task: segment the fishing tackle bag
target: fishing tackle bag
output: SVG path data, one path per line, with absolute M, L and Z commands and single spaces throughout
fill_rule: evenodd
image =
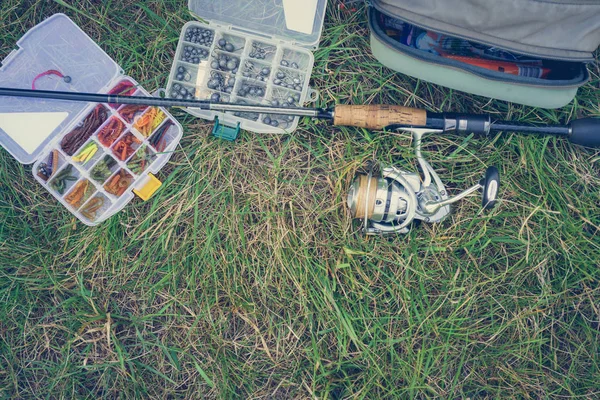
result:
M 587 64 L 594 61 L 593 53 L 600 44 L 600 0 L 370 0 L 368 9 L 372 52 L 381 63 L 395 71 L 450 88 L 474 94 L 536 107 L 559 108 L 573 100 L 579 88 L 589 80 Z

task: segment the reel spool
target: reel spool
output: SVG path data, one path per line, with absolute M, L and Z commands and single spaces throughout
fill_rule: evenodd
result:
M 384 168 L 380 177 L 373 176 L 373 169 L 367 174 L 358 175 L 349 190 L 347 202 L 353 219 L 363 219 L 363 229 L 367 235 L 378 235 L 409 232 L 411 224 L 417 220 L 432 223 L 440 222 L 450 214 L 450 205 L 482 189 L 482 204 L 484 209 L 492 209 L 496 203 L 500 182 L 499 173 L 496 167 L 489 167 L 483 179 L 476 185 L 453 197 L 449 197 L 441 180 L 431 166 L 421 155 L 421 138 L 424 133 L 440 132 L 421 128 L 404 129 L 413 133 L 415 144 L 415 152 L 422 171 L 423 177 L 416 173 L 407 172 L 394 167 Z

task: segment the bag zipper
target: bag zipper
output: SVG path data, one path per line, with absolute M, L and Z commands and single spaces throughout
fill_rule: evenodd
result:
M 504 46 L 499 46 L 496 44 L 485 40 L 477 39 L 454 33 L 450 32 L 423 24 L 415 22 L 405 17 L 399 18 L 392 16 L 396 18 L 420 28 L 449 36 L 466 40 L 493 47 L 499 47 L 506 50 L 523 55 L 532 57 L 562 61 L 577 62 L 582 62 L 582 63 L 594 61 L 594 58 L 576 59 L 565 57 L 542 57 L 538 54 Z M 384 10 L 381 6 L 370 0 L 366 0 L 367 5 L 376 9 L 380 12 L 388 16 L 390 16 L 387 10 Z

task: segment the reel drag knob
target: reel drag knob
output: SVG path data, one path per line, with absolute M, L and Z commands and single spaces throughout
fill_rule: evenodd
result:
M 490 166 L 486 171 L 484 178 L 480 181 L 480 185 L 483 187 L 482 192 L 482 205 L 485 210 L 490 210 L 495 207 L 497 200 L 498 191 L 500 186 L 500 177 L 498 169 L 494 166 Z

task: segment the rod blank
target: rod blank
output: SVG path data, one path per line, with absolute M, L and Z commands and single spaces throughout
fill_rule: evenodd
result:
M 590 147 L 600 147 L 600 118 L 587 118 L 573 121 L 568 125 L 548 125 L 523 123 L 512 121 L 498 121 L 492 122 L 490 116 L 477 114 L 463 115 L 452 113 L 431 113 L 420 109 L 389 105 L 338 105 L 332 110 L 317 108 L 276 107 L 265 105 L 255 105 L 224 103 L 217 103 L 209 101 L 162 98 L 137 96 L 125 96 L 91 93 L 49 91 L 9 88 L 0 88 L 0 96 L 36 98 L 58 100 L 118 104 L 130 104 L 163 107 L 186 107 L 219 112 L 249 112 L 266 114 L 287 115 L 332 120 L 335 125 L 353 126 L 371 129 L 382 129 L 396 127 L 418 127 L 439 129 L 445 131 L 472 132 L 487 134 L 493 131 L 518 132 L 529 134 L 539 134 L 563 136 L 573 143 Z
M 322 109 L 309 108 L 276 107 L 265 105 L 249 105 L 226 103 L 217 103 L 209 101 L 163 98 L 139 96 L 125 96 L 91 93 L 34 90 L 9 88 L 0 88 L 0 96 L 19 97 L 85 102 L 117 104 L 129 104 L 162 107 L 181 107 L 198 108 L 202 110 L 219 111 L 229 111 L 252 112 L 270 114 L 305 116 L 317 118 L 332 118 L 331 114 Z

